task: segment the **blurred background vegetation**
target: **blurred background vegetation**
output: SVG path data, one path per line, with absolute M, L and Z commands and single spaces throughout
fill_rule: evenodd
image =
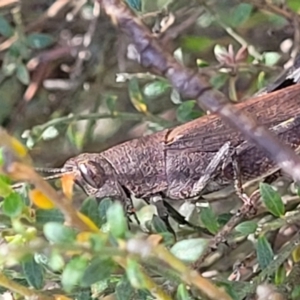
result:
M 194 100 L 183 101 L 180 96 L 165 79 L 152 74 L 130 59 L 136 55 L 129 38 L 118 32 L 95 0 L 0 0 L 0 122 L 9 134 L 19 139 L 28 149 L 35 166 L 50 167 L 60 167 L 69 158 L 83 152 L 100 152 L 118 143 L 192 120 L 207 113 L 198 108 Z M 279 75 L 285 69 L 292 65 L 299 51 L 300 39 L 300 0 L 218 0 L 214 1 L 192 0 L 126 0 L 129 6 L 164 45 L 165 51 L 172 53 L 184 65 L 199 71 L 215 88 L 224 92 L 233 103 L 244 101 Z M 275 254 L 296 232 L 297 226 L 284 227 L 282 222 L 274 224 L 276 231 L 264 229 L 265 235 L 255 236 L 257 222 L 263 220 L 260 216 L 252 222 L 241 225 L 233 240 L 240 247 L 231 253 L 222 250 L 218 258 L 213 257 L 203 268 L 209 278 L 221 273 L 224 280 L 219 282 L 228 287 L 233 299 L 244 299 L 256 291 L 247 280 L 252 279 L 263 269 L 273 260 Z M 98 285 L 93 285 L 92 295 L 102 299 L 151 299 L 151 284 L 142 288 L 131 277 L 131 286 L 120 270 L 112 275 L 112 261 L 95 261 L 94 269 L 86 269 L 86 264 L 66 267 L 62 261 L 59 271 L 65 268 L 63 284 L 64 292 L 59 289 L 58 295 L 69 294 L 75 286 L 77 290 L 76 298 L 87 299 L 91 297 L 90 285 L 96 281 L 85 274 L 102 274 L 97 279 Z M 60 282 L 56 273 L 45 263 L 37 262 L 32 258 L 21 268 L 6 269 L 8 275 L 38 290 L 50 282 Z M 205 245 L 205 239 L 189 240 L 198 237 L 197 232 L 181 231 L 173 224 L 178 232 L 177 240 L 187 244 L 175 244 L 172 234 L 166 234 L 164 242 L 173 248 L 174 253 L 190 262 L 200 255 Z M 195 219 L 214 233 L 228 220 L 232 209 L 236 209 L 241 203 L 230 198 L 226 203 L 214 203 Z M 167 270 L 162 275 L 153 261 L 148 268 L 158 276 L 157 286 L 162 286 L 171 295 L 171 299 L 208 299 L 193 290 L 188 290 L 178 277 L 172 281 L 173 277 Z M 266 206 L 277 222 L 285 214 L 281 197 L 267 186 L 261 186 Z M 81 210 L 100 226 L 106 223 L 109 200 L 104 201 L 99 208 L 90 198 Z M 275 270 L 260 278 L 259 283 L 270 276 L 270 283 L 286 286 L 286 275 L 291 265 L 283 260 L 275 266 Z M 15 214 L 6 208 L 2 215 L 11 218 L 5 225 L 1 236 L 22 234 L 16 229 Z M 289 189 L 290 184 L 280 185 L 283 196 L 290 200 L 293 209 L 298 202 L 297 189 Z M 54 212 L 42 221 L 43 212 L 39 211 L 40 222 L 44 225 L 49 221 L 59 221 L 61 217 Z M 152 228 L 154 233 L 167 233 L 165 226 L 155 218 Z M 277 299 L 272 285 L 264 287 L 273 298 L 254 296 L 258 299 Z M 133 259 L 127 276 L 133 276 L 130 271 L 139 274 Z M 230 285 L 224 278 L 231 278 L 235 283 L 245 281 L 249 285 Z M 300 299 L 299 291 L 294 294 L 285 292 L 284 297 Z M 90 211 L 95 208 L 100 211 L 100 216 L 93 216 Z M 84 272 L 86 277 L 83 286 L 78 283 Z M 55 264 L 64 259 L 56 253 Z M 121 221 L 123 216 L 118 207 L 113 207 L 119 214 Z M 256 242 L 246 239 L 252 233 Z M 161 293 L 156 299 L 169 299 Z M 51 228 L 50 234 L 63 229 Z M 224 255 L 229 256 L 226 261 L 219 260 Z M 181 207 L 181 213 L 185 213 L 186 207 Z M 70 232 L 63 232 L 67 236 L 73 236 Z M 294 288 L 296 283 L 287 282 Z M 72 276 L 73 282 L 66 282 Z M 186 249 L 195 250 L 192 254 Z M 147 210 L 143 214 L 152 213 Z

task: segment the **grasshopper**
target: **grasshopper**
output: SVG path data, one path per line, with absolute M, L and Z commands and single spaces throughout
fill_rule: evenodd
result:
M 189 199 L 198 200 L 203 195 L 222 189 L 235 181 L 237 173 L 242 183 L 260 177 L 269 175 L 277 170 L 276 164 L 272 161 L 254 144 L 245 140 L 244 136 L 222 121 L 218 115 L 211 114 L 170 129 L 166 129 L 156 133 L 127 141 L 100 153 L 83 153 L 67 160 L 62 168 L 57 170 L 62 174 L 67 173 L 74 173 L 75 183 L 81 187 L 85 193 L 98 199 L 109 197 L 122 201 L 126 210 L 130 212 L 132 208 L 131 195 L 142 198 L 149 203 L 155 204 L 160 217 L 167 221 L 168 211 L 173 215 L 177 214 L 167 202 L 157 200 L 168 199 L 172 201 Z M 300 145 L 300 84 L 291 86 L 258 96 L 236 105 L 238 109 L 256 119 L 257 124 L 266 126 L 284 143 L 295 149 Z M 234 166 L 238 163 L 238 171 Z

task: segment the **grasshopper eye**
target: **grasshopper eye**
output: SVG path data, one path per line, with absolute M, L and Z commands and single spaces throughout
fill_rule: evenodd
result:
M 81 175 L 84 181 L 94 188 L 100 188 L 102 185 L 102 168 L 99 166 L 95 164 L 87 163 L 88 164 L 82 163 L 84 164 L 79 164 L 78 167 Z

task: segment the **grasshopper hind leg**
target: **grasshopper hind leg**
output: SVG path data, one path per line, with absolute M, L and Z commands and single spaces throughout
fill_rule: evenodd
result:
M 189 227 L 200 231 L 206 233 L 210 234 L 209 233 L 206 229 L 199 226 L 193 224 L 187 221 L 184 216 L 179 213 L 174 207 L 165 200 L 163 198 L 160 194 L 155 196 L 150 197 L 150 203 L 154 205 L 156 207 L 158 215 L 164 222 L 166 225 L 168 230 L 175 236 L 175 233 L 169 222 L 169 217 L 171 217 L 180 225 L 184 225 Z
M 167 228 L 167 230 L 173 234 L 176 237 L 175 232 L 171 225 L 170 226 L 169 218 L 169 214 L 168 210 L 165 205 L 165 201 L 163 199 L 161 195 L 150 196 L 150 204 L 153 204 L 156 208 L 158 216 L 165 224 Z

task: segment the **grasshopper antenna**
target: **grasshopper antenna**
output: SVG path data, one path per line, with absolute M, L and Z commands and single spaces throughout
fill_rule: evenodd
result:
M 59 169 L 53 172 L 58 174 L 43 177 L 43 180 L 47 180 L 46 181 L 54 179 L 60 178 L 64 175 L 66 174 L 70 174 L 73 172 L 62 172 L 65 170 L 61 169 Z M 19 182 L 21 183 L 16 183 L 11 186 L 13 189 L 17 189 L 22 187 L 24 184 L 24 182 Z M 35 168 L 36 171 L 41 171 L 41 169 L 39 168 Z M 42 169 L 43 171 L 46 169 Z M 51 173 L 51 168 L 50 171 Z M 60 170 L 60 174 L 59 172 Z
M 67 174 L 71 173 L 72 172 L 68 172 L 66 173 L 62 173 L 49 176 L 45 177 L 43 177 L 43 179 L 48 181 L 49 180 L 60 178 L 64 175 Z
M 45 173 L 54 173 L 54 174 L 49 176 L 43 177 L 43 179 L 48 181 L 49 180 L 60 178 L 64 175 L 71 174 L 74 172 L 72 171 L 67 171 L 66 169 L 62 168 L 35 168 L 35 171 Z
M 62 168 L 40 168 L 38 167 L 33 169 L 35 169 L 35 171 L 45 173 L 65 173 L 66 170 Z

